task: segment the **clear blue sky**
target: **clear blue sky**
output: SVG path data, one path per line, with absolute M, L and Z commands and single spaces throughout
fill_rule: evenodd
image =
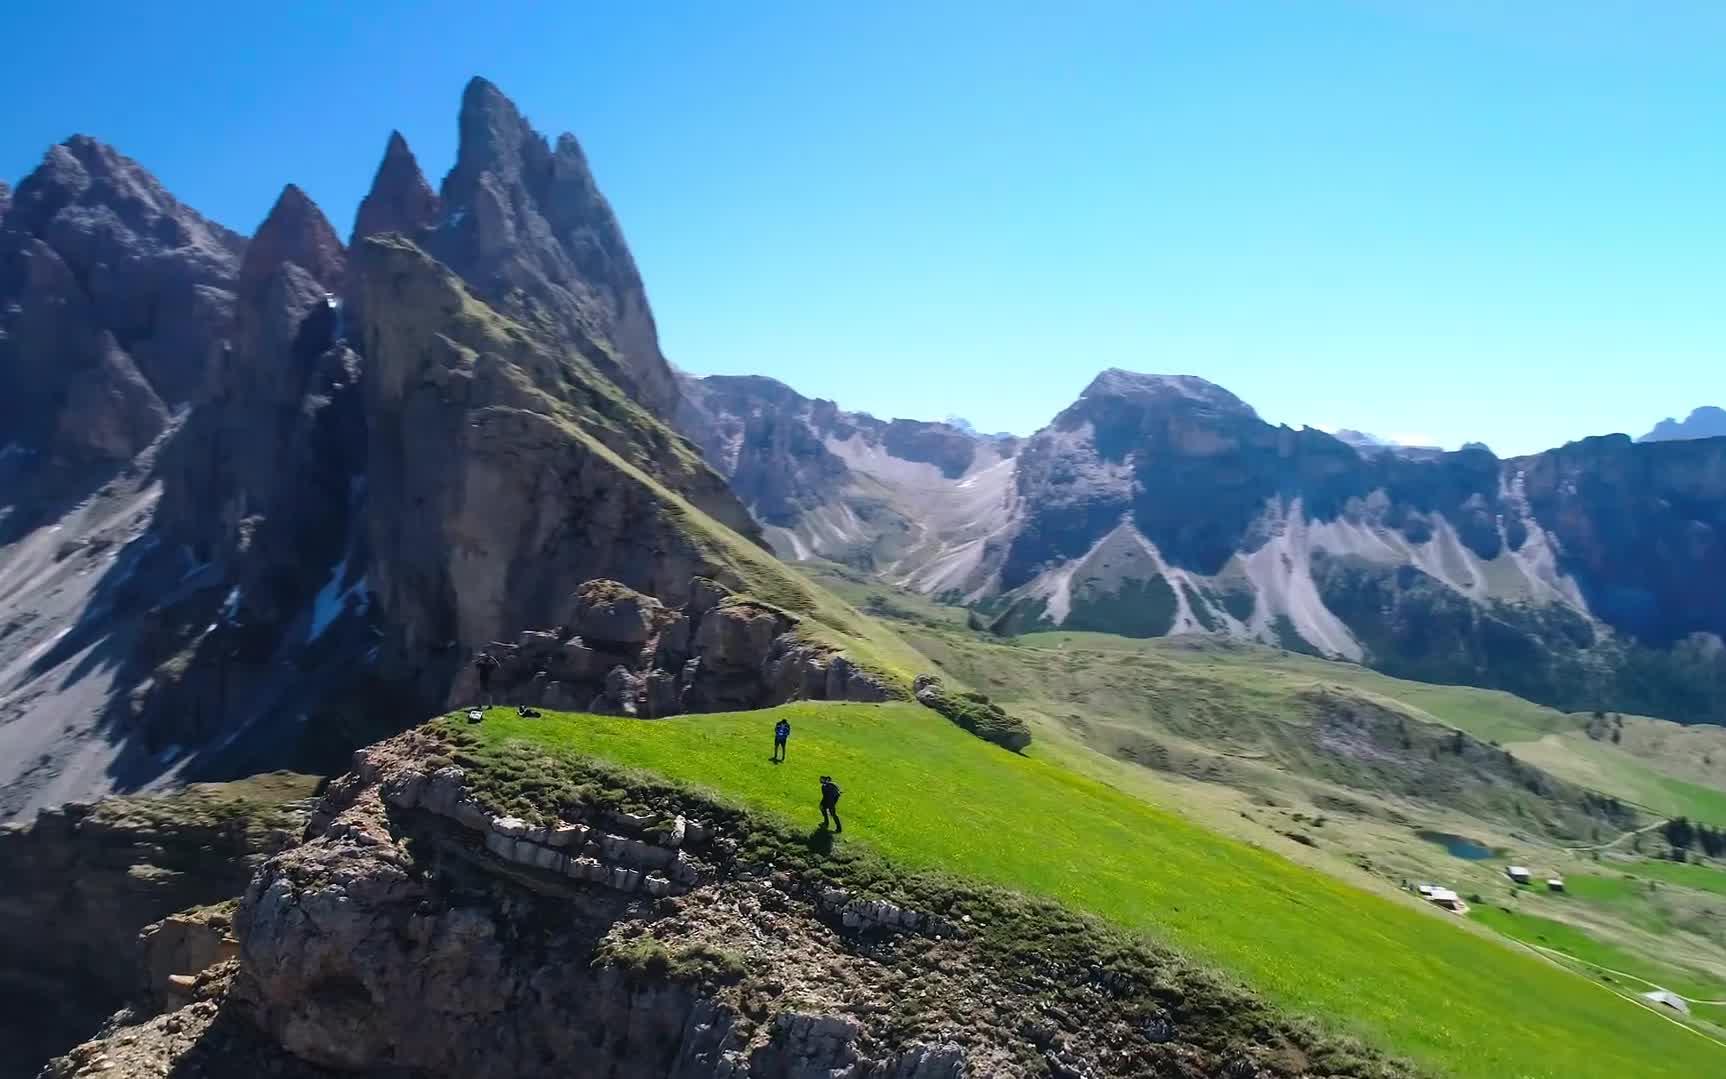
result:
M 249 232 L 287 180 L 302 185 L 346 232 L 392 126 L 403 130 L 435 185 L 453 159 L 457 97 L 473 73 L 495 80 L 544 131 L 575 131 L 622 220 L 647 282 L 669 356 L 694 372 L 758 372 L 882 416 L 964 414 L 982 428 L 1028 431 L 1049 420 L 1102 367 L 1199 374 L 1232 389 L 1271 419 L 1530 451 L 1589 433 L 1647 430 L 1656 420 L 1726 396 L 1726 3 L 1338 2 L 824 3 L 338 3 L 98 4 L 65 1 L 0 5 L 0 176 L 16 183 L 54 140 L 87 131 L 142 161 L 189 204 Z

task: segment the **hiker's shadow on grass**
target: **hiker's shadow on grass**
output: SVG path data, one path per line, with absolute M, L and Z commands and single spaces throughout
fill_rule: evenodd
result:
M 823 855 L 829 854 L 833 848 L 834 834 L 826 826 L 822 825 L 812 829 L 804 839 L 804 845 L 813 852 Z

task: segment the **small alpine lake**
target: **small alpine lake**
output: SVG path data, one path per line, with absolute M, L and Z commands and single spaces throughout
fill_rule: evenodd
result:
M 1426 830 L 1416 832 L 1419 839 L 1442 846 L 1453 856 L 1472 861 L 1480 861 L 1493 857 L 1498 852 L 1478 840 L 1450 833 Z

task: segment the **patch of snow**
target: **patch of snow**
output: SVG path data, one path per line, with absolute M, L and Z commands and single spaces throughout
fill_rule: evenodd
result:
M 362 577 L 344 590 L 341 583 L 347 568 L 348 560 L 345 556 L 333 569 L 331 575 L 314 599 L 307 639 L 308 643 L 317 639 L 346 611 L 350 600 L 358 598 L 359 604 L 356 613 L 364 613 L 369 607 L 369 596 L 366 578 Z
M 173 744 L 166 747 L 156 755 L 156 760 L 161 764 L 165 765 L 171 763 L 180 757 L 184 752 L 184 748 L 178 744 Z

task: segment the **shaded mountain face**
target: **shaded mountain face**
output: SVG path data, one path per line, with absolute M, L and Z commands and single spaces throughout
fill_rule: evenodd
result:
M 1503 688 L 1568 708 L 1609 707 L 1695 721 L 1726 717 L 1726 440 L 1638 445 L 1621 436 L 1590 439 L 1526 458 L 1500 459 L 1478 444 L 1453 452 L 1372 445 L 1363 450 L 1320 431 L 1269 425 L 1234 395 L 1201 379 L 1110 371 L 1102 373 L 1069 408 L 1012 452 L 948 425 L 926 425 L 947 447 L 933 461 L 888 438 L 892 425 L 864 422 L 767 379 L 709 378 L 688 383 L 685 424 L 761 519 L 782 555 L 840 560 L 937 597 L 978 606 L 1004 634 L 1058 627 L 1132 635 L 1221 634 L 1368 664 L 1402 676 Z
M 1726 437 L 1726 409 L 1714 406 L 1702 406 L 1693 410 L 1683 422 L 1669 417 L 1658 424 L 1637 441 L 1647 442 Z
M 128 460 L 162 433 L 174 408 L 202 399 L 208 389 L 207 368 L 216 344 L 232 315 L 236 277 L 245 240 L 179 203 L 140 165 L 87 136 L 76 136 L 53 148 L 13 194 L 0 194 L 0 428 L 7 443 L 53 462 L 75 465 Z
M 460 157 L 442 196 L 433 194 L 401 136 L 392 135 L 348 247 L 303 190 L 288 184 L 249 242 L 182 207 L 135 163 L 86 138 L 54 148 L 0 217 L 0 400 L 9 445 L 0 456 L 0 818 L 70 798 L 287 763 L 328 764 L 305 754 L 368 741 L 382 716 L 412 716 L 443 704 L 457 670 L 494 637 L 547 623 L 578 583 L 602 576 L 675 599 L 696 574 L 742 588 L 742 562 L 766 559 L 755 522 L 694 446 L 655 417 L 677 399 L 628 250 L 572 139 L 552 151 L 490 83 L 475 81 L 462 104 Z

